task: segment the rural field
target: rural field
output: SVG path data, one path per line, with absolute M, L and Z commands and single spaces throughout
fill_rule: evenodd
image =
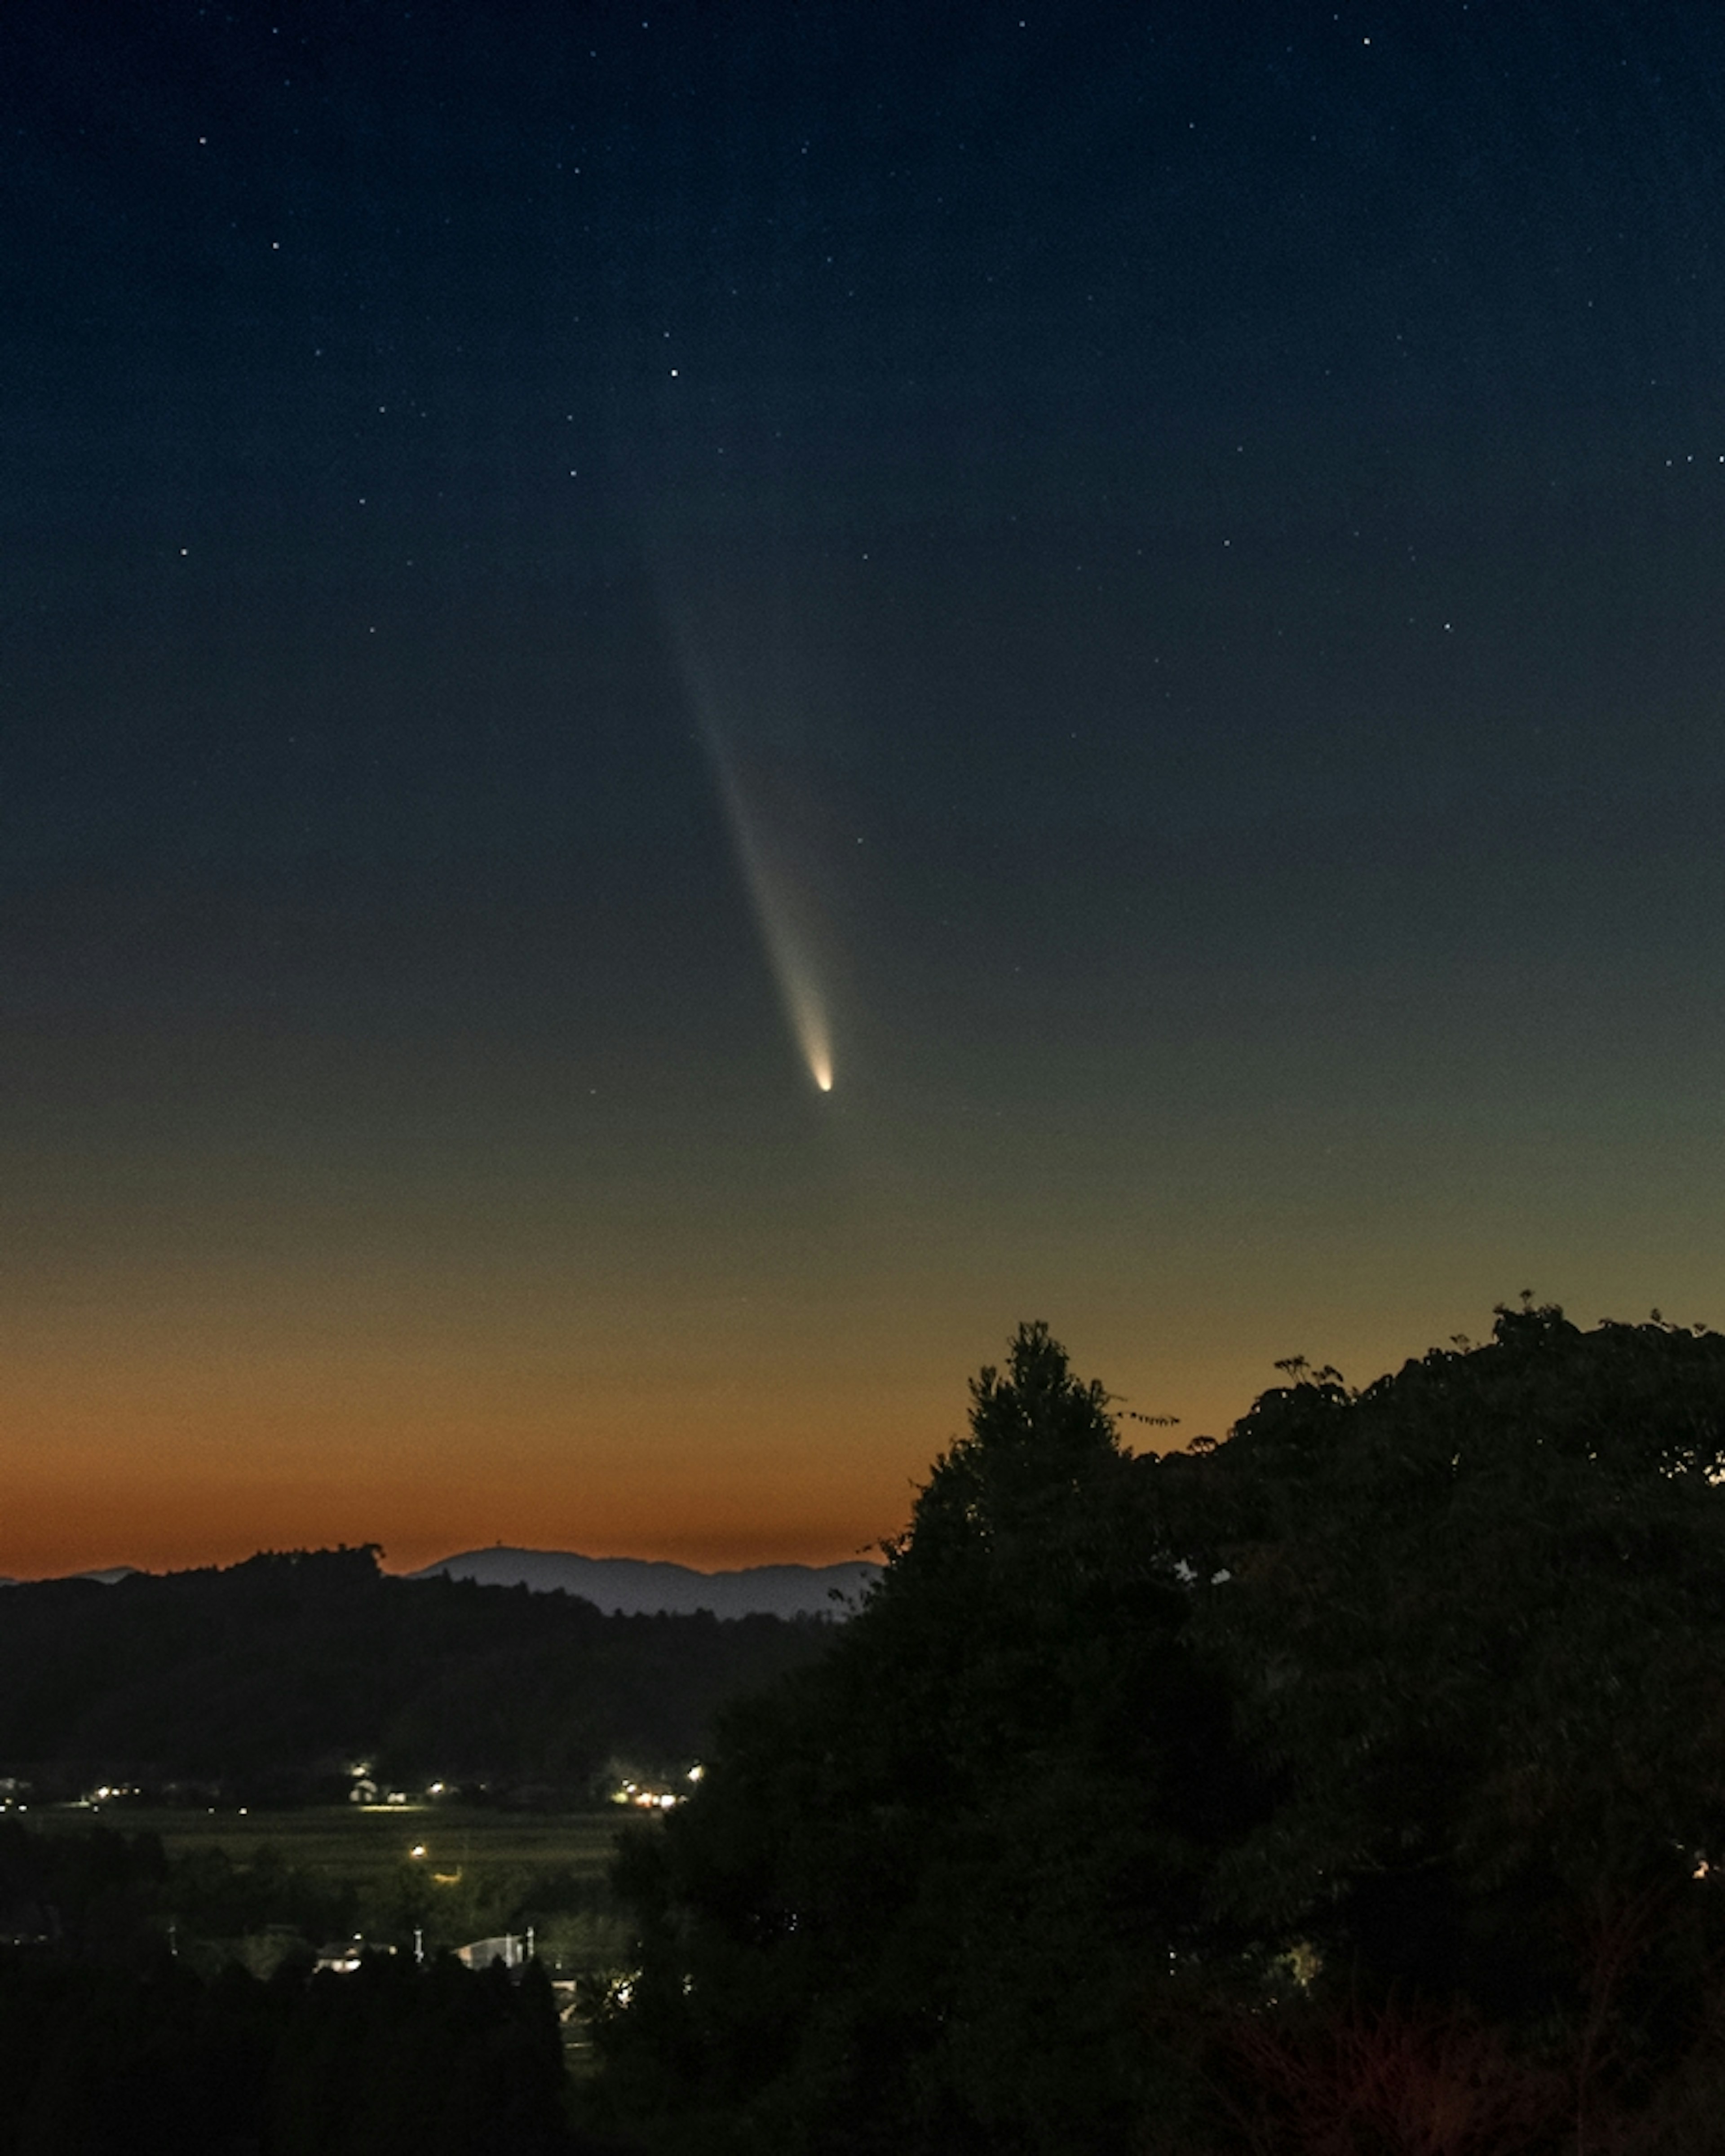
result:
M 559 1814 L 523 1814 L 429 1800 L 402 1805 L 331 1805 L 285 1811 L 69 1805 L 32 1809 L 30 1823 L 39 1830 L 85 1832 L 96 1825 L 128 1834 L 154 1833 L 173 1857 L 219 1849 L 235 1866 L 248 1866 L 266 1848 L 286 1866 L 346 1881 L 369 1881 L 408 1861 L 426 1864 L 434 1876 L 473 1863 L 602 1881 L 621 1826 L 641 1815 L 613 1806 Z
M 234 1959 L 265 1976 L 284 1959 L 356 1939 L 388 1951 L 435 1953 L 507 1935 L 526 1940 L 553 1979 L 607 1982 L 625 1957 L 629 1931 L 609 1892 L 606 1876 L 620 1828 L 642 1815 L 611 1805 L 562 1814 L 524 1814 L 433 1800 L 404 1804 L 335 1805 L 281 1811 L 136 1808 L 125 1804 L 32 1808 L 29 1825 L 49 1834 L 88 1836 L 94 1829 L 159 1838 L 167 1866 L 156 1892 L 160 1922 L 183 1958 L 213 1970 Z

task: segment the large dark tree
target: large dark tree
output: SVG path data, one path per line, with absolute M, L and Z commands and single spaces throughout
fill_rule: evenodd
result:
M 1275 1940 L 1308 1942 L 1356 1993 L 1458 1998 L 1501 2027 L 1608 2041 L 1620 2066 L 1661 2071 L 1711 2011 L 1722 1914 L 1715 1866 L 1725 1843 L 1725 1337 L 1653 1321 L 1584 1331 L 1531 1299 L 1500 1313 L 1490 1342 L 1433 1352 L 1357 1394 L 1323 1371 L 1262 1397 L 1197 1477 L 1214 1565 L 1232 1576 L 1197 1596 L 1192 1631 L 1224 1668 L 1255 1754 L 1278 1774 L 1281 1801 L 1218 1869 L 1214 1902 Z
M 1499 1315 L 1490 1342 L 1435 1352 L 1361 1391 L 1296 1363 L 1222 1443 L 1153 1461 L 1124 1451 L 1099 1387 L 1079 1381 L 1043 1327 L 1021 1328 L 1006 1367 L 975 1382 L 970 1431 L 937 1462 L 875 1595 L 819 1661 L 730 1716 L 697 1800 L 632 1849 L 624 1881 L 641 1914 L 640 1974 L 602 2032 L 612 2099 L 670 2148 L 849 2152 L 1401 2148 L 1475 2152 L 1612 2146 L 1665 2153 L 1707 2146 L 1725 2082 L 1725 1337 L 1654 1321 L 1582 1331 L 1531 1299 Z
M 1255 1784 L 1230 1751 L 1225 1700 L 1181 1642 L 1190 1596 L 1162 1517 L 1154 1466 L 1123 1451 L 1101 1387 L 1077 1380 L 1045 1327 L 1021 1328 L 1004 1373 L 987 1368 L 973 1385 L 970 1431 L 939 1460 L 871 1599 L 820 1662 L 729 1717 L 698 1800 L 633 1849 L 624 1878 L 644 1916 L 643 1969 L 628 2004 L 604 2030 L 612 2085 L 626 2105 L 659 2111 L 672 2145 L 777 2151 L 1113 2149 L 1146 2110 L 1178 2111 L 1190 2097 L 1178 2061 L 1145 2038 L 1148 2018 L 1175 1965 L 1212 1932 L 1203 1902 L 1217 1853 L 1250 1822 Z

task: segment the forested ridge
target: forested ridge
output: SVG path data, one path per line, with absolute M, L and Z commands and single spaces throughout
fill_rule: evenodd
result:
M 819 1651 L 828 1627 L 819 1620 L 606 1615 L 578 1599 L 440 1578 L 408 1581 L 383 1574 L 371 1548 L 261 1554 L 232 1568 L 130 1576 L 111 1585 L 75 1578 L 16 1585 L 0 1591 L 0 1772 L 64 1794 L 95 1780 L 213 1784 L 242 1799 L 286 1801 L 344 1793 L 347 1762 L 364 1758 L 383 1777 L 454 1779 L 578 1794 L 614 1754 L 649 1763 L 697 1755 L 719 1701 L 759 1685 Z

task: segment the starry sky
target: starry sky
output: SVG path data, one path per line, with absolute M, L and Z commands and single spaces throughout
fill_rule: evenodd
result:
M 1364 1382 L 1532 1287 L 1576 1316 L 1722 1320 L 1725 808 L 1725 13 L 1654 0 L 882 3 L 18 0 L 0 24 L 0 1571 L 234 1561 L 258 1548 L 375 1539 L 403 1567 L 491 1540 L 721 1564 L 848 1558 L 891 1532 L 1017 1322 L 1041 1317 L 1162 1445 L 1225 1427 L 1296 1353 Z

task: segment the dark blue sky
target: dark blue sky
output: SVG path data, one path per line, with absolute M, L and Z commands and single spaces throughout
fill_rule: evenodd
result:
M 209 7 L 13 7 L 0 28 L 0 373 L 6 417 L 0 680 L 0 1329 L 18 1520 L 0 1567 L 242 1553 L 262 1542 L 378 1537 L 407 1561 L 485 1535 L 706 1558 L 843 1555 L 899 1526 L 915 1476 L 961 1414 L 963 1376 L 1033 1315 L 1136 1407 L 1223 1424 L 1297 1350 L 1366 1378 L 1530 1283 L 1584 1317 L 1717 1312 L 1725 428 L 1719 393 L 1725 19 L 1676 5 L 1047 6 Z M 783 1008 L 788 970 L 831 1034 L 834 1090 L 818 1095 Z

